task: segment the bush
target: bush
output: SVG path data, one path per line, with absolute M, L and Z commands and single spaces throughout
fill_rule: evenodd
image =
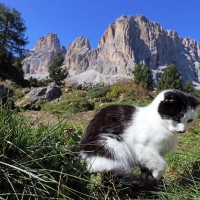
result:
M 94 110 L 95 106 L 94 107 L 94 103 L 92 103 L 84 99 L 80 99 L 72 101 L 71 102 L 70 100 L 66 106 L 66 110 L 69 112 L 75 113 L 79 112 L 83 112 L 87 111 Z
M 64 100 L 61 102 L 56 102 L 49 104 L 42 105 L 42 110 L 51 112 L 52 113 L 58 113 L 69 112 L 73 113 L 84 112 L 92 110 L 94 110 L 95 106 L 94 103 L 87 100 L 79 97 L 80 98 L 74 99 Z
M 107 95 L 108 98 L 112 98 L 114 100 L 118 99 L 119 100 L 121 96 L 124 100 L 140 100 L 144 99 L 148 96 L 149 92 L 140 85 L 136 84 L 132 81 L 127 81 L 129 82 L 123 82 L 112 85 L 111 90 Z
M 123 92 L 123 88 L 122 84 L 118 83 L 116 84 L 115 84 L 111 86 L 111 90 L 110 91 L 107 95 L 108 98 L 115 99 L 119 98 L 120 94 L 124 93 Z
M 88 97 L 93 98 L 100 98 L 105 97 L 110 90 L 110 86 L 104 86 L 106 87 L 101 86 L 103 87 L 98 87 L 90 89 L 89 89 L 87 93 Z
M 28 81 L 31 88 L 32 87 L 38 87 L 39 85 L 38 80 L 35 78 L 34 78 L 31 76 Z

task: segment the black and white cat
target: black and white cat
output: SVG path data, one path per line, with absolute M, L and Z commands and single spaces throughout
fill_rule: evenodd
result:
M 196 108 L 200 103 L 200 99 L 196 97 L 177 90 L 165 90 L 159 94 L 147 107 L 139 107 L 124 105 L 111 105 L 100 110 L 91 121 L 86 129 L 79 146 L 79 153 L 81 158 L 85 160 L 87 164 L 87 168 L 89 172 L 104 172 L 111 171 L 130 172 L 134 166 L 139 166 L 142 172 L 141 177 L 147 180 L 154 179 L 159 179 L 166 170 L 166 163 L 163 158 L 164 155 L 174 149 L 178 143 L 178 136 L 186 131 L 188 127 L 197 116 Z

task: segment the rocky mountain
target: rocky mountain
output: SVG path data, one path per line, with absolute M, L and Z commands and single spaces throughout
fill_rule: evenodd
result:
M 26 58 L 23 61 L 23 69 L 25 76 L 25 78 L 34 77 L 38 79 L 43 79 L 47 77 L 48 75 L 48 67 L 57 56 L 58 53 L 62 53 L 64 56 L 66 52 L 65 47 L 61 46 L 59 39 L 55 33 L 51 33 L 46 36 L 39 39 L 35 45 L 34 49 L 27 52 Z
M 140 63 L 145 64 L 150 68 L 156 85 L 157 82 L 164 69 L 171 64 L 175 64 L 182 77 L 183 81 L 190 80 L 196 84 L 200 84 L 200 47 L 196 41 L 188 38 L 181 38 L 176 31 L 164 30 L 162 26 L 155 22 L 151 22 L 142 15 L 139 15 L 134 17 L 128 16 L 123 16 L 117 19 L 114 23 L 109 25 L 107 29 L 99 41 L 98 48 L 92 49 L 88 40 L 84 37 L 80 37 L 70 44 L 67 51 L 63 65 L 69 72 L 69 77 L 65 80 L 68 82 L 78 82 L 79 84 L 88 83 L 112 83 L 120 79 L 128 79 L 132 78 L 132 71 L 135 65 Z M 32 56 L 27 58 L 30 61 L 35 59 L 35 65 L 28 68 L 26 62 L 24 62 L 24 69 L 29 69 L 24 72 L 26 73 L 34 72 L 37 73 L 47 71 L 46 68 L 49 63 L 42 64 L 43 60 L 37 61 L 37 57 Z M 45 49 L 44 45 L 42 49 Z

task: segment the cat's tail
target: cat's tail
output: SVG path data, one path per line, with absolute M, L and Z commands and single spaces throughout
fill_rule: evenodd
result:
M 127 187 L 132 190 L 135 191 L 139 192 L 140 191 L 154 191 L 159 189 L 160 185 L 160 181 L 159 181 L 152 176 L 150 172 L 146 171 L 141 174 L 141 176 L 138 176 L 132 173 L 123 171 L 113 170 L 109 172 L 106 172 L 106 176 L 109 180 L 113 180 L 116 183 L 120 183 L 123 187 Z

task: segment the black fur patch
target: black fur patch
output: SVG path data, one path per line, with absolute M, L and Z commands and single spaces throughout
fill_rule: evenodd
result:
M 161 116 L 162 119 L 172 119 L 176 121 L 178 121 L 182 118 L 184 114 L 187 110 L 190 107 L 194 109 L 197 107 L 200 102 L 200 99 L 196 97 L 185 93 L 178 90 L 172 90 L 170 91 L 166 91 L 168 92 L 164 93 L 164 100 L 160 102 L 159 106 L 158 107 L 158 111 Z
M 157 190 L 159 185 L 159 181 L 156 179 L 152 177 L 150 180 L 148 177 L 148 179 L 141 176 L 137 176 L 136 174 L 129 172 L 122 171 L 118 170 L 112 170 L 108 172 L 104 172 L 105 174 L 108 178 L 108 180 L 112 180 L 116 183 L 118 183 L 122 184 L 125 189 L 127 187 L 133 191 L 138 191 L 136 192 L 143 191 L 152 191 Z
M 103 138 L 100 136 L 104 135 L 107 136 L 111 138 L 115 138 L 118 141 L 122 143 L 123 139 L 120 134 L 123 134 L 125 129 L 129 124 L 131 120 L 136 109 L 135 107 L 126 105 L 111 105 L 100 110 L 94 117 L 91 121 L 86 129 L 79 146 L 79 151 L 83 151 L 89 156 L 93 155 L 97 155 L 113 159 L 115 159 L 112 151 L 110 148 L 109 150 L 105 148 Z

